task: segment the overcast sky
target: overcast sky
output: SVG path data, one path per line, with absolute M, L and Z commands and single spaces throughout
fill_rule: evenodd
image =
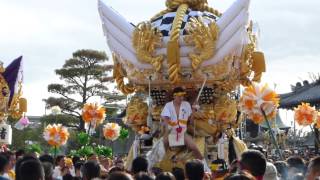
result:
M 53 71 L 61 67 L 66 59 L 70 58 L 73 52 L 79 49 L 92 49 L 108 51 L 103 34 L 97 8 L 97 0 L 30 0 L 26 1 L 18 0 L 0 0 L 0 59 L 7 65 L 12 60 L 20 55 L 24 55 L 24 95 L 28 100 L 29 111 L 27 115 L 44 115 L 44 104 L 41 99 L 48 97 L 47 88 L 48 84 L 59 80 Z M 260 47 L 265 52 L 267 67 L 267 71 L 262 80 L 272 85 L 277 84 L 276 90 L 281 93 L 290 91 L 290 84 L 308 78 L 308 72 L 318 73 L 320 64 L 320 47 L 319 43 L 320 37 L 320 0 L 252 0 L 250 10 L 251 19 L 259 23 L 261 31 Z M 106 4 L 110 5 L 131 22 L 136 23 L 148 19 L 156 13 L 164 9 L 164 0 L 103 0 Z M 209 4 L 222 12 L 231 5 L 234 0 L 209 0 Z

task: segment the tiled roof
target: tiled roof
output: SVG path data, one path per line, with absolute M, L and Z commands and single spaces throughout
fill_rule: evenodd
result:
M 280 95 L 280 108 L 290 108 L 295 107 L 303 102 L 307 102 L 313 105 L 318 104 L 320 103 L 320 84 L 309 84 L 311 85 L 304 86 L 292 92 Z

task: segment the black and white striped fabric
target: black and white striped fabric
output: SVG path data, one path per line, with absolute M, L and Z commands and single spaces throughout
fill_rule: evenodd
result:
M 169 36 L 172 26 L 173 21 L 176 14 L 176 12 L 171 12 L 169 13 L 168 13 L 155 19 L 151 22 L 153 27 L 156 27 L 161 31 L 163 36 Z M 203 17 L 203 19 L 204 23 L 208 24 L 212 22 L 213 21 L 217 21 L 218 18 L 219 17 L 211 13 L 207 12 L 195 11 L 190 10 L 192 9 L 188 9 L 184 18 L 181 28 L 181 34 L 185 35 L 187 33 L 185 29 L 187 21 L 188 22 L 189 22 L 191 17 Z

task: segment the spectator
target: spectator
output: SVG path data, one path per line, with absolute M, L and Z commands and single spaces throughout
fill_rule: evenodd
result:
M 53 164 L 52 164 L 49 162 L 42 162 L 42 165 L 44 170 L 45 180 L 53 180 Z
M 146 158 L 142 157 L 138 157 L 134 159 L 132 163 L 132 173 L 135 174 L 139 173 L 140 172 L 148 172 L 148 162 Z
M 122 169 L 124 169 L 124 162 L 122 158 L 117 158 L 114 163 L 114 165 L 121 168 Z
M 306 170 L 305 163 L 305 162 L 301 157 L 297 156 L 293 156 L 289 157 L 286 161 L 288 165 L 288 175 L 289 177 L 293 177 L 296 174 L 300 173 L 305 174 L 305 168 Z
M 245 171 L 241 171 L 236 173 L 231 174 L 228 176 L 223 179 L 225 180 L 256 180 L 256 178 L 252 175 L 249 173 Z
M 286 162 L 284 161 L 278 161 L 274 163 L 274 164 L 276 168 L 278 173 L 278 177 L 282 180 L 286 180 L 287 179 L 288 171 L 288 166 Z
M 241 170 L 246 170 L 250 172 L 257 180 L 262 180 L 266 170 L 266 159 L 264 155 L 259 151 L 255 150 L 247 150 L 249 151 L 245 151 L 241 156 L 240 165 Z
M 174 175 L 172 173 L 168 172 L 162 172 L 164 173 L 160 173 L 156 178 L 156 180 L 176 180 Z
M 79 177 L 80 179 L 81 175 L 81 167 L 82 167 L 84 163 L 80 161 L 79 163 L 79 161 L 74 165 L 75 173 L 75 177 Z
M 145 172 L 141 172 L 137 174 L 134 176 L 134 179 L 136 180 L 154 180 L 154 178 L 152 176 Z
M 65 167 L 65 163 L 64 160 L 65 156 L 64 155 L 60 155 L 56 157 L 55 166 L 53 176 L 53 178 L 60 178 L 60 179 L 62 178 L 62 174 L 61 173 L 64 167 Z
M 23 158 L 24 154 L 25 156 L 25 151 L 22 149 L 18 149 L 20 150 L 16 151 L 15 156 L 16 154 L 16 160 L 20 160 L 19 159 Z
M 88 161 L 82 166 L 81 171 L 83 176 L 83 180 L 90 180 L 94 178 L 99 178 L 100 174 L 100 168 L 99 164 L 95 161 Z
M 71 174 L 67 174 L 63 176 L 62 180 L 73 180 L 73 176 Z
M 277 170 L 275 166 L 272 163 L 268 162 L 267 162 L 266 166 L 266 170 L 264 176 L 263 175 L 263 180 L 277 180 L 279 179 L 278 176 Z
M 54 164 L 54 159 L 51 155 L 45 154 L 43 156 L 42 154 L 39 158 L 39 160 L 43 163 L 44 162 L 48 162 L 52 164 L 53 166 Z
M 184 170 L 181 168 L 175 167 L 174 169 L 173 167 L 172 174 L 175 176 L 176 180 L 184 180 L 185 179 Z
M 19 159 L 16 163 L 15 168 L 16 180 L 21 180 L 22 178 L 20 176 L 21 172 L 20 174 L 20 167 L 23 162 L 29 160 L 37 160 L 34 156 L 28 155 L 27 156 L 23 156 L 25 157 Z
M 4 177 L 5 172 L 9 165 L 9 161 L 6 156 L 5 156 L 1 154 L 0 157 L 0 180 L 10 180 L 6 177 Z
M 88 156 L 88 160 L 91 161 L 99 162 L 99 160 L 97 154 L 93 154 L 95 153 L 91 154 Z
M 73 165 L 74 165 L 81 160 L 79 156 L 73 156 L 72 159 Z
M 111 174 L 115 172 L 122 172 L 125 170 L 119 167 L 115 166 L 113 167 L 111 167 L 109 171 L 109 174 Z
M 29 160 L 27 160 L 21 163 L 20 168 L 19 166 L 20 172 L 20 176 L 21 180 L 44 180 L 45 178 L 44 171 L 42 166 L 39 160 L 31 159 Z
M 196 160 L 191 160 L 186 163 L 185 166 L 185 170 L 186 178 L 189 180 L 202 180 L 204 176 L 204 166 L 202 162 L 202 161 L 195 159 Z
M 1 154 L 4 155 L 8 160 L 8 164 L 5 169 L 5 173 L 4 173 L 3 177 L 5 177 L 9 179 L 15 179 L 15 176 L 14 167 L 16 163 L 16 158 L 15 154 L 9 151 L 5 152 Z
M 115 173 L 111 173 L 107 179 L 108 180 L 133 180 L 132 176 L 124 172 L 113 172 Z
M 151 169 L 151 173 L 152 173 L 156 176 L 163 172 L 163 170 L 161 168 L 157 167 L 152 167 Z M 184 172 L 182 169 L 183 173 L 184 173 Z
M 317 178 L 318 177 L 320 177 L 320 156 L 314 158 L 310 161 L 307 171 L 306 176 L 306 180 L 313 180 Z

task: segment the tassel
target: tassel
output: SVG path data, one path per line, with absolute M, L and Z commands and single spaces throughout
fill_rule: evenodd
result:
M 27 112 L 27 102 L 26 98 L 20 98 L 19 101 L 19 111 L 22 112 Z

